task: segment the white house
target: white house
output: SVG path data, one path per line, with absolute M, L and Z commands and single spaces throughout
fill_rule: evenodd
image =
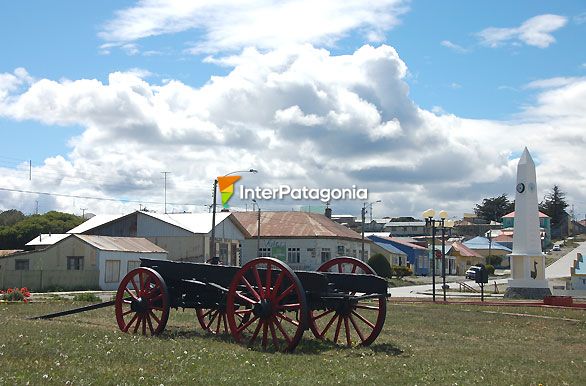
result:
M 324 262 L 338 256 L 351 256 L 360 258 L 362 245 L 361 235 L 321 214 L 302 212 L 261 212 L 260 227 L 260 240 L 258 236 L 258 212 L 234 212 L 233 214 L 246 230 L 248 234 L 243 243 L 241 260 L 243 264 L 259 256 L 276 258 L 286 262 L 292 269 L 305 270 L 315 270 Z M 370 255 L 370 242 L 367 238 L 364 244 L 366 261 Z

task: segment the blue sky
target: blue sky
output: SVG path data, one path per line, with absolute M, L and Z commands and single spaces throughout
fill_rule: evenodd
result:
M 506 192 L 514 171 L 513 154 L 519 154 L 523 139 L 510 125 L 522 125 L 518 132 L 548 130 L 561 123 L 550 121 L 548 93 L 579 86 L 586 75 L 586 52 L 583 38 L 586 34 L 586 4 L 582 1 L 519 1 L 511 2 L 473 1 L 388 1 L 368 17 L 368 21 L 361 20 L 370 9 L 358 1 L 338 13 L 334 2 L 328 2 L 323 14 L 309 2 L 290 0 L 292 28 L 268 21 L 277 6 L 251 0 L 246 10 L 227 1 L 207 9 L 205 4 L 186 11 L 177 10 L 177 3 L 162 4 L 148 1 L 56 2 L 11 2 L 3 4 L 0 14 L 0 74 L 13 74 L 16 68 L 25 68 L 30 79 L 7 91 L 12 104 L 0 110 L 0 128 L 4 137 L 0 144 L 0 164 L 10 176 L 22 160 L 32 160 L 40 173 L 51 171 L 45 160 L 62 156 L 70 178 L 79 173 L 87 176 L 97 172 L 80 169 L 92 163 L 99 170 L 109 149 L 95 139 L 94 132 L 108 133 L 116 141 L 116 129 L 101 127 L 102 122 L 62 112 L 57 118 L 51 111 L 33 112 L 13 101 L 36 90 L 35 83 L 44 80 L 64 84 L 94 78 L 108 87 L 110 73 L 133 73 L 155 91 L 176 83 L 202 94 L 213 79 L 227 79 L 249 68 L 243 49 L 255 47 L 268 62 L 270 52 L 303 54 L 288 45 L 303 44 L 328 50 L 330 58 L 350 55 L 360 67 L 357 52 L 365 45 L 393 47 L 408 71 L 392 85 L 409 89 L 398 94 L 390 88 L 388 98 L 417 106 L 439 118 L 438 122 L 425 122 L 432 136 L 443 136 L 433 146 L 455 146 L 449 131 L 458 129 L 458 145 L 467 146 L 465 138 L 474 138 L 480 147 L 493 124 L 516 138 L 516 143 L 493 151 L 495 159 L 486 160 L 491 170 L 467 171 L 460 181 L 450 181 L 440 188 L 453 212 L 461 212 L 486 196 Z M 430 191 L 415 200 L 406 192 L 425 185 L 426 172 L 419 170 L 407 181 L 398 173 L 395 185 L 414 184 L 397 190 L 375 182 L 370 190 L 388 198 L 386 210 L 414 213 L 434 199 Z M 586 204 L 578 185 L 553 178 L 561 173 L 553 166 L 545 171 L 545 184 L 560 183 L 585 214 Z M 356 91 L 358 96 L 374 105 L 384 119 L 394 115 L 404 133 L 418 131 L 403 119 L 419 112 L 385 111 L 385 105 L 372 102 L 368 94 Z M 209 122 L 225 130 L 245 126 L 265 127 L 261 117 L 235 119 L 217 116 Z M 303 126 L 320 126 L 319 114 L 302 107 L 303 120 L 288 115 L 296 111 L 282 108 L 271 112 L 275 117 L 285 115 Z M 384 166 L 390 170 L 414 170 L 426 164 L 423 158 L 404 166 L 390 149 Z M 216 169 L 201 167 L 206 170 L 201 177 L 174 172 L 178 180 L 204 185 Z M 371 175 L 368 169 L 381 170 L 381 161 L 372 156 L 370 162 L 353 162 L 359 176 Z M 150 198 L 149 194 L 103 188 L 103 196 Z M 304 106 L 303 94 L 292 93 L 279 106 Z M 317 160 L 307 160 L 296 174 L 282 178 L 298 181 Z M 532 144 L 538 159 L 546 158 L 547 141 Z M 4 208 L 15 206 L 20 196 L 0 197 Z M 146 128 L 155 117 L 142 122 L 133 133 L 148 137 Z M 46 183 L 33 188 L 56 192 L 66 187 Z M 460 198 L 449 194 L 456 185 L 469 193 Z M 169 168 L 176 162 L 168 158 L 152 169 Z M 288 141 L 296 127 L 284 128 L 282 141 Z M 155 123 L 160 133 L 174 132 L 177 128 L 164 129 L 165 123 Z M 95 109 L 95 115 L 126 114 Z M 262 155 L 248 148 L 247 154 L 252 160 Z M 584 118 L 573 110 L 572 125 Z M 582 176 L 573 169 L 568 174 L 574 181 Z M 478 173 L 485 173 L 480 184 L 472 179 Z M 25 182 L 16 182 L 9 187 L 24 189 Z M 380 152 L 383 147 L 378 140 L 371 149 Z M 368 147 L 355 156 L 364 160 Z M 468 151 L 461 149 L 454 156 L 465 157 Z M 330 170 L 327 175 L 337 181 L 336 171 Z M 276 163 L 295 162 L 285 156 Z M 56 200 L 53 204 L 62 207 L 70 205 Z M 214 104 L 204 116 L 214 115 Z M 55 90 L 47 95 L 60 99 Z M 157 18 L 171 10 L 169 18 Z M 361 90 L 357 85 L 349 87 L 350 91 Z M 581 134 L 577 128 L 567 135 Z M 234 159 L 247 157 L 234 153 Z M 277 172 L 264 177 L 277 178 Z M 395 138 L 389 146 L 399 145 Z M 374 134 L 372 141 L 382 138 Z M 87 147 L 95 150 L 90 156 Z M 538 125 L 529 129 L 527 123 Z M 199 138 L 196 132 L 189 138 Z

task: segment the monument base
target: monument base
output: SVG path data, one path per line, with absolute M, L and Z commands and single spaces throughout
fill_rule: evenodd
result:
M 515 299 L 544 299 L 544 297 L 552 295 L 551 290 L 547 287 L 512 287 L 508 287 L 505 292 L 504 298 Z

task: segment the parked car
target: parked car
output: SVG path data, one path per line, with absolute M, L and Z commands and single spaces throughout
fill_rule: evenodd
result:
M 553 246 L 552 251 L 561 251 L 561 248 L 559 244 L 557 244 Z
M 477 266 L 472 266 L 466 271 L 465 276 L 468 279 L 475 280 L 476 276 L 476 273 L 480 271 L 481 267 Z

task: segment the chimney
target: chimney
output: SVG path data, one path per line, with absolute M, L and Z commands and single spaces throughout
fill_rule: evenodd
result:
M 327 218 L 331 219 L 332 211 L 332 210 L 328 205 L 325 210 L 325 213 L 324 213 Z

